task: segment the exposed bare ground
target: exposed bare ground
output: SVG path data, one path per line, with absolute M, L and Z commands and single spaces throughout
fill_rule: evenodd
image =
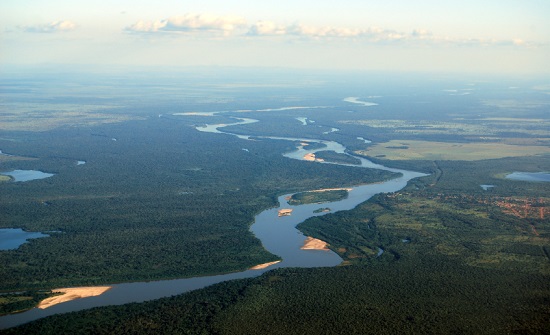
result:
M 327 246 L 327 242 L 311 237 L 307 237 L 307 238 L 304 243 L 304 244 L 301 248 L 301 249 L 306 250 L 329 250 Z
M 255 270 L 264 269 L 268 267 L 278 263 L 282 261 L 278 260 L 276 261 L 270 262 L 257 265 L 250 268 L 250 270 Z
M 43 309 L 62 303 L 76 299 L 97 296 L 102 294 L 112 288 L 109 286 L 100 286 L 96 287 L 87 287 L 67 288 L 63 288 L 52 290 L 54 292 L 60 292 L 64 294 L 45 299 L 39 303 L 38 308 Z

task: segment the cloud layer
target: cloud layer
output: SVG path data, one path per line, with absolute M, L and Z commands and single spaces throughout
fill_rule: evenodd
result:
M 268 21 L 259 21 L 249 27 L 245 35 L 254 37 L 269 36 L 281 36 L 296 37 L 308 39 L 351 39 L 373 43 L 392 43 L 397 42 L 413 44 L 436 44 L 457 45 L 468 46 L 466 45 L 488 46 L 492 45 L 497 46 L 535 46 L 533 44 L 517 38 L 506 40 L 469 38 L 453 38 L 445 36 L 438 36 L 427 30 L 423 29 L 414 29 L 410 32 L 403 32 L 375 27 L 371 27 L 364 29 L 340 27 L 322 26 L 308 26 L 300 24 L 295 24 L 284 26 Z
M 404 32 L 376 27 L 360 28 L 321 26 L 309 26 L 298 23 L 283 25 L 270 21 L 259 21 L 249 26 L 244 18 L 236 16 L 218 16 L 202 14 L 187 14 L 154 21 L 139 21 L 123 29 L 130 33 L 164 34 L 173 33 L 183 34 L 210 33 L 226 36 L 233 35 L 250 38 L 271 37 L 319 40 L 328 39 L 332 40 L 339 39 L 350 39 L 370 43 L 385 44 L 392 43 L 475 46 L 521 46 L 526 47 L 535 45 L 514 37 L 506 40 L 467 38 L 459 38 L 443 36 L 439 36 L 425 29 L 414 29 L 409 32 Z
M 124 29 L 128 32 L 143 33 L 176 32 L 217 32 L 226 35 L 230 34 L 236 29 L 245 26 L 246 22 L 243 18 L 234 16 L 218 16 L 199 14 L 187 14 L 180 16 L 174 16 L 166 19 L 154 21 L 140 21 Z
M 71 21 L 66 20 L 62 21 L 55 21 L 50 23 L 37 25 L 33 26 L 26 26 L 20 27 L 23 31 L 27 32 L 36 33 L 46 33 L 67 32 L 72 31 L 76 29 L 77 25 Z
M 339 27 L 323 26 L 318 27 L 314 26 L 308 26 L 297 23 L 295 24 L 285 26 L 281 26 L 269 21 L 259 21 L 250 27 L 247 33 L 248 36 L 283 36 L 281 35 L 315 38 L 351 38 L 364 37 L 391 38 L 392 36 L 396 37 L 400 35 L 395 32 L 378 28 L 371 28 L 363 29 Z

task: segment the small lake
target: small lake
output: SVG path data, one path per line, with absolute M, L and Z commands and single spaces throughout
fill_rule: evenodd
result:
M 12 170 L 14 171 L 4 172 L 0 173 L 0 174 L 10 176 L 15 180 L 12 181 L 17 182 L 23 182 L 41 179 L 43 179 L 54 176 L 54 174 L 42 172 L 43 171 L 31 170 Z
M 19 228 L 7 228 L 3 229 L 0 229 L 0 250 L 12 250 L 16 249 L 21 245 L 25 243 L 30 239 L 46 237 L 49 237 L 49 235 L 38 232 L 27 232 Z
M 538 182 L 550 182 L 550 172 L 538 172 L 534 173 L 524 172 L 514 172 L 512 173 L 507 175 L 506 178 L 507 179 L 515 180 L 519 181 Z

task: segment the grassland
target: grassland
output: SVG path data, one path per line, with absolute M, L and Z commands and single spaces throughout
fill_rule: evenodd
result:
M 60 127 L 91 126 L 112 123 L 116 123 L 131 120 L 138 120 L 143 118 L 133 115 L 113 113 L 113 110 L 117 110 L 121 106 L 109 105 L 92 105 L 78 104 L 56 103 L 28 103 L 30 102 L 18 103 L 8 103 L 0 104 L 0 108 L 3 110 L 0 114 L 2 121 L 0 124 L 0 131 L 45 131 Z
M 403 120 L 389 119 L 349 120 L 341 120 L 340 123 L 345 124 L 359 125 L 377 129 L 381 129 L 394 133 L 396 138 L 399 134 L 404 134 L 416 136 L 443 135 L 476 136 L 479 138 L 490 136 L 496 136 L 513 133 L 523 135 L 520 137 L 531 137 L 535 136 L 548 138 L 550 135 L 549 129 L 550 125 L 550 120 L 544 118 L 505 117 L 499 116 L 498 118 L 493 109 L 491 112 L 487 112 L 486 116 L 496 116 L 480 118 L 469 115 L 461 115 L 464 117 L 456 117 L 451 120 Z M 516 113 L 523 112 L 513 109 L 507 111 L 506 115 L 522 115 Z
M 530 156 L 544 154 L 550 154 L 550 147 L 544 146 L 534 146 L 525 145 L 521 146 L 498 143 L 454 143 L 414 140 L 392 140 L 390 141 L 373 145 L 366 150 L 357 151 L 358 154 L 368 156 L 393 160 L 461 160 L 470 161 L 501 158 L 508 157 L 515 157 Z

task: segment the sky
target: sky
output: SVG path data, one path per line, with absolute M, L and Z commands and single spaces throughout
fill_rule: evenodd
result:
M 38 66 L 49 64 L 64 64 L 88 66 L 154 66 L 177 67 L 212 66 L 273 67 L 342 70 L 411 71 L 521 74 L 550 73 L 550 0 L 347 0 L 335 1 L 321 0 L 203 1 L 163 0 L 152 1 L 134 0 L 1 0 L 0 5 L 0 69 L 23 65 Z

